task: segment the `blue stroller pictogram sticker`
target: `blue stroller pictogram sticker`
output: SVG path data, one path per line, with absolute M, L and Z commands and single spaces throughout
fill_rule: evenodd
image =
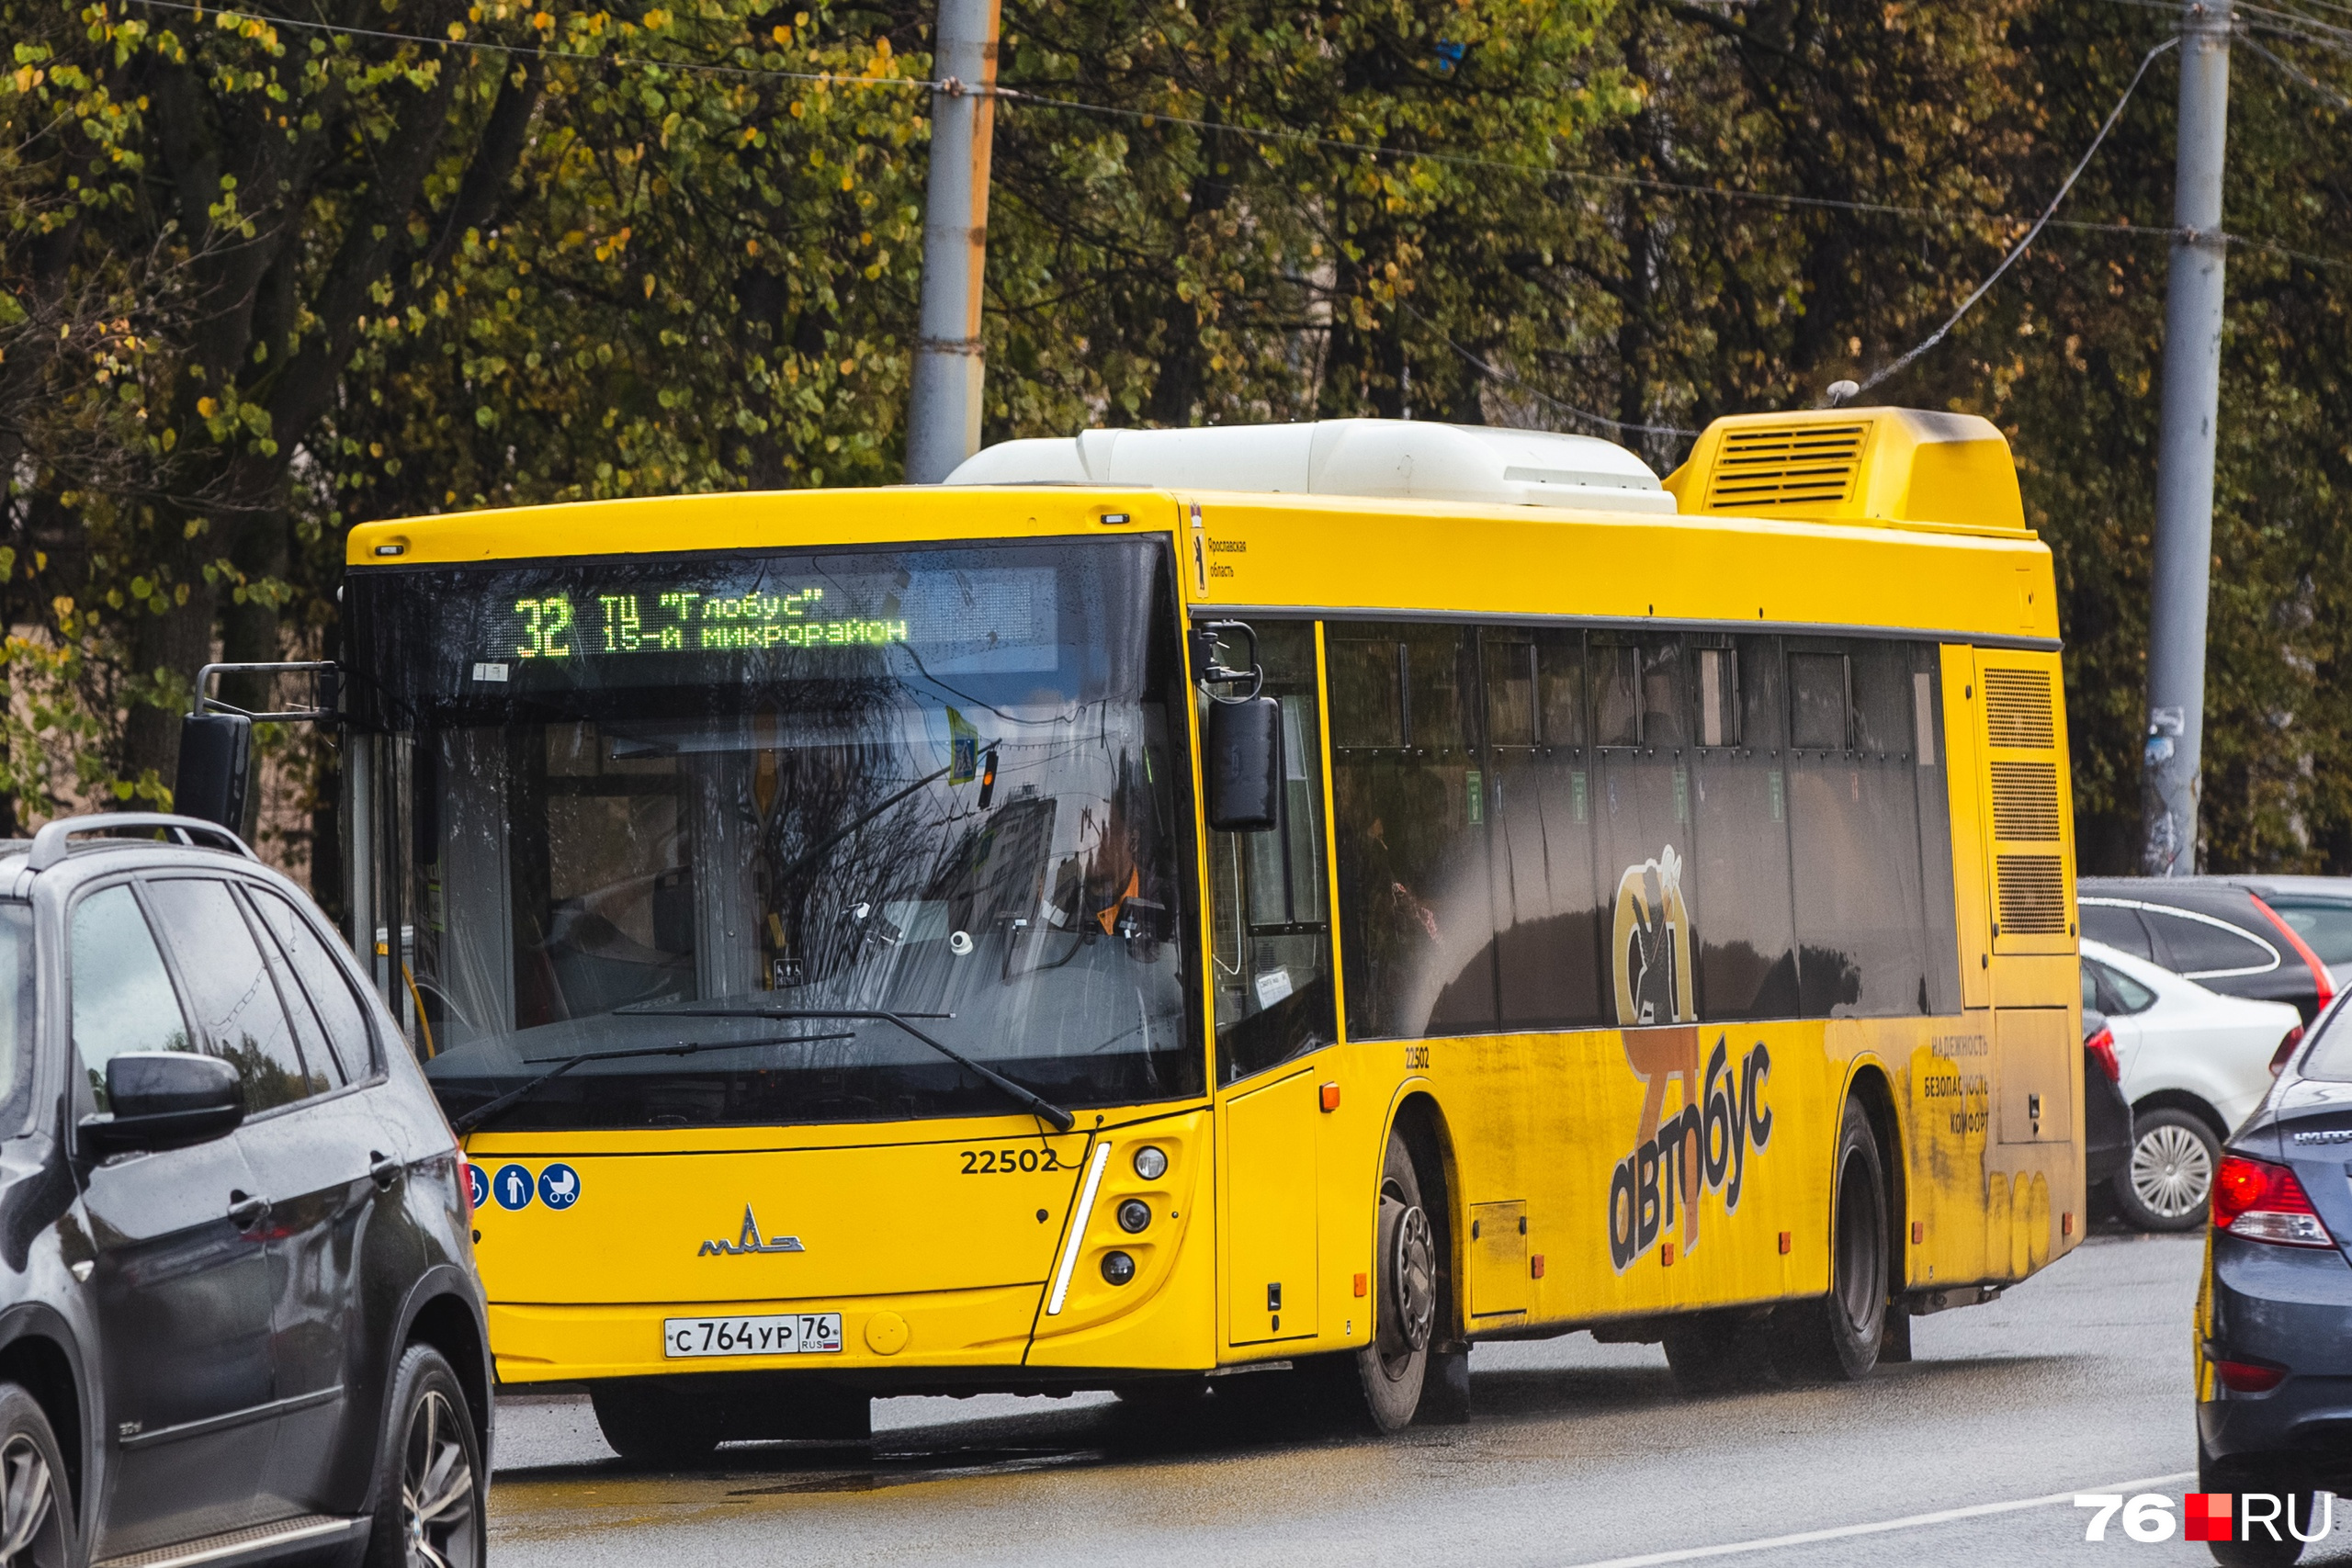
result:
M 566 1163 L 553 1163 L 543 1168 L 538 1178 L 537 1190 L 540 1200 L 548 1209 L 560 1212 L 567 1210 L 578 1201 L 581 1193 L 581 1181 L 575 1170 Z

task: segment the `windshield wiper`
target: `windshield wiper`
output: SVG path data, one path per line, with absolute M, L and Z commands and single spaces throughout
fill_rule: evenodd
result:
M 526 1059 L 530 1066 L 552 1060 L 557 1066 L 521 1086 L 452 1121 L 452 1131 L 460 1137 L 572 1069 L 588 1062 L 656 1056 L 687 1056 L 706 1051 L 718 1051 L 775 1044 L 854 1038 L 854 1031 L 829 1034 L 780 1036 L 741 1041 L 687 1042 L 667 1045 L 631 1048 L 616 1051 L 583 1051 L 561 1057 Z
M 961 1054 L 914 1026 L 909 1019 L 951 1019 L 954 1014 L 935 1013 L 908 1014 L 878 1010 L 810 1010 L 769 1008 L 756 1004 L 737 1007 L 673 1006 L 648 1003 L 616 1010 L 616 1013 L 639 1016 L 734 1018 L 752 1017 L 779 1021 L 878 1021 L 889 1022 L 921 1043 L 996 1087 L 1061 1132 L 1069 1132 L 1075 1123 L 1074 1115 L 1017 1082 Z

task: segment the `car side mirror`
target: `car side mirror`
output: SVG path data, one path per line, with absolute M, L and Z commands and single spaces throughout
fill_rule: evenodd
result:
M 245 1112 L 244 1092 L 236 1068 L 227 1061 L 184 1051 L 121 1054 L 108 1060 L 105 1073 L 111 1114 L 85 1117 L 79 1126 L 86 1148 L 102 1155 L 156 1151 L 184 1147 L 225 1136 L 240 1125 Z
M 242 714 L 205 712 L 185 716 L 174 793 L 174 810 L 178 814 L 217 823 L 240 835 L 244 832 L 252 753 L 252 720 Z
M 1280 703 L 1272 697 L 1259 696 L 1244 700 L 1216 700 L 1209 703 L 1205 773 L 1208 826 L 1218 831 L 1261 831 L 1275 828 L 1279 821 L 1283 764 Z

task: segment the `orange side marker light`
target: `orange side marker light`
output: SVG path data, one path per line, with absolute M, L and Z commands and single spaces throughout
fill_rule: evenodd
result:
M 1912 1246 L 1921 1245 L 1924 1241 L 1924 1221 L 1915 1220 L 1911 1223 L 1910 1233 L 1910 1239 Z
M 1792 1252 L 1792 1233 L 1784 1230 L 1778 1233 L 1778 1247 L 1780 1254 L 1786 1256 Z
M 1358 1298 L 1365 1297 L 1368 1293 L 1368 1275 L 1363 1272 L 1357 1272 L 1352 1277 L 1353 1295 Z
M 1543 1279 L 1545 1274 L 1545 1257 L 1541 1254 L 1532 1254 L 1530 1260 L 1531 1277 L 1537 1280 Z
M 2072 1235 L 2074 1232 L 2074 1217 L 2071 1212 L 2066 1212 L 2062 1214 L 2062 1235 Z
M 1670 1267 L 1675 1263 L 1676 1252 L 1675 1245 L 1671 1240 L 1661 1243 L 1661 1259 L 1663 1267 Z
M 1341 1098 L 1341 1086 L 1336 1082 L 1325 1082 L 1319 1086 L 1320 1109 L 1327 1113 L 1334 1111 L 1340 1107 Z

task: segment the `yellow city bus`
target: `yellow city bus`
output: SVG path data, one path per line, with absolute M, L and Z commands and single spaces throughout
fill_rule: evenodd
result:
M 605 502 L 368 524 L 350 535 L 345 665 L 354 924 L 473 1163 L 477 1247 L 501 1380 L 582 1382 L 623 1455 L 680 1460 L 731 1438 L 863 1435 L 872 1397 L 910 1391 L 1115 1389 L 1135 1398 L 1191 1397 L 1232 1373 L 1288 1369 L 1380 1430 L 1464 1413 L 1470 1344 L 1571 1332 L 1662 1343 L 1679 1378 L 1703 1388 L 1794 1371 L 1852 1379 L 1907 1352 L 1912 1315 L 1985 1300 L 2074 1246 L 2084 1213 L 2075 886 L 2051 555 L 2025 528 L 2007 446 L 1979 419 L 1867 408 L 1720 420 L 1663 484 L 1621 448 L 1574 437 L 1385 422 L 1086 436 L 989 448 L 947 486 Z

